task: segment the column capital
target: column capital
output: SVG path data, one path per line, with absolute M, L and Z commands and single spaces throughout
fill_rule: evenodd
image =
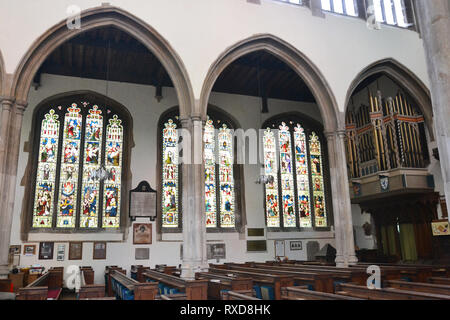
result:
M 334 137 L 338 137 L 338 138 L 342 139 L 346 136 L 346 132 L 348 132 L 344 129 L 339 129 L 335 131 L 324 131 L 324 134 L 328 141 L 329 140 L 330 140 L 334 138 Z
M 341 139 L 345 138 L 346 134 L 346 130 L 344 129 L 340 129 L 336 131 L 337 136 Z
M 179 119 L 180 123 L 181 123 L 182 127 L 189 127 L 189 125 L 194 123 L 195 122 L 202 122 L 202 126 L 204 126 L 206 122 L 205 118 L 204 120 L 200 115 L 190 115 L 192 116 L 187 116 Z
M 0 97 L 0 104 L 2 105 L 3 109 L 7 110 L 11 110 L 14 104 L 15 100 L 13 97 L 8 97 L 2 96 L 4 97 Z
M 25 111 L 28 104 L 27 102 L 20 101 L 16 101 L 15 106 L 15 110 L 16 114 L 18 114 L 23 115 Z
M 180 116 L 179 120 L 182 127 L 185 128 L 189 127 L 189 125 L 191 121 L 190 117 L 185 117 L 181 118 Z
M 325 131 L 323 132 L 327 140 L 330 140 L 334 138 L 335 136 L 335 132 L 333 131 Z

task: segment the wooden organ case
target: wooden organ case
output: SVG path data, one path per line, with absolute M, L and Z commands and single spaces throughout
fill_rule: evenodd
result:
M 439 194 L 434 191 L 434 180 L 426 168 L 430 161 L 425 131 L 424 118 L 420 110 L 413 104 L 413 100 L 399 88 L 396 97 L 384 97 L 381 91 L 377 90 L 375 94 L 368 88 L 367 104 L 362 104 L 357 108 L 349 109 L 346 115 L 346 141 L 351 200 L 353 204 L 359 204 L 362 210 L 371 214 L 373 218 L 379 257 L 390 260 L 412 261 L 437 259 L 433 251 L 431 227 L 432 220 L 437 218 L 437 206 L 439 202 Z

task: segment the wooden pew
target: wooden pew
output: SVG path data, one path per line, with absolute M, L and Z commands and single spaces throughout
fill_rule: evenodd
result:
M 428 279 L 428 282 L 431 283 L 435 284 L 450 285 L 450 278 L 436 277 L 432 277 Z
M 172 289 L 176 293 L 185 293 L 188 300 L 208 300 L 208 280 L 185 280 L 175 276 L 153 270 L 146 270 L 143 274 L 147 281 L 158 281 L 160 284 L 159 289 L 163 290 L 165 286 L 168 290 Z M 165 294 L 165 292 L 161 292 L 161 294 Z
M 446 265 L 441 265 L 419 264 L 406 264 L 384 263 L 372 263 L 358 262 L 357 265 L 362 266 L 376 265 L 381 266 L 399 267 L 410 268 L 415 268 L 419 270 L 423 268 L 431 268 L 432 276 L 435 277 L 450 277 L 450 266 Z
M 139 267 L 143 267 L 143 265 L 131 265 L 130 271 L 130 275 L 132 279 L 137 280 L 137 270 Z
M 91 268 L 93 267 L 81 267 L 80 270 L 82 278 L 84 282 L 84 284 L 89 285 L 94 284 L 94 278 L 95 280 L 94 274 L 94 270 Z
M 12 286 L 12 281 L 9 279 L 0 279 L 0 292 L 11 292 Z
M 274 296 L 275 300 L 281 300 L 281 288 L 294 286 L 294 277 L 287 275 L 276 275 L 268 273 L 269 272 L 260 273 L 246 270 L 246 271 L 232 269 L 216 268 L 211 268 L 210 266 L 209 271 L 210 273 L 226 275 L 232 275 L 244 277 L 248 277 L 252 279 L 254 283 L 258 285 L 269 286 L 274 290 Z
M 15 300 L 16 298 L 16 294 L 14 293 L 13 284 L 11 279 L 0 279 L 0 300 Z
M 148 267 L 141 265 L 135 265 L 131 266 L 131 277 L 139 282 L 145 282 L 145 277 L 143 277 L 143 272 L 144 272 L 151 269 Z
M 282 288 L 282 300 L 362 300 L 364 299 L 335 294 L 308 290 L 306 287 L 290 287 Z
M 105 288 L 108 296 L 110 297 L 114 296 L 113 289 L 112 291 L 111 276 L 112 272 L 116 270 L 124 274 L 126 274 L 126 271 L 123 269 L 117 266 L 106 266 L 105 269 Z
M 337 285 L 336 294 L 344 295 L 354 297 L 372 300 L 449 300 L 450 296 L 435 294 L 420 292 L 408 291 L 390 288 L 378 289 L 370 289 L 365 286 L 358 286 L 358 285 L 342 283 Z
M 383 282 L 383 287 L 388 288 L 393 288 L 410 291 L 415 291 L 431 293 L 446 295 L 450 295 L 450 285 L 432 284 L 428 283 L 412 282 L 396 280 L 388 280 Z
M 380 267 L 381 271 L 395 270 L 399 270 L 400 274 L 400 278 L 407 278 L 413 282 L 427 282 L 429 278 L 433 276 L 433 267 L 424 265 L 415 265 L 393 264 L 377 264 L 357 263 L 359 264 L 349 266 L 352 268 L 357 268 L 361 270 L 366 270 L 368 266 L 372 265 L 376 265 Z M 391 278 L 385 280 L 395 280 Z
M 324 285 L 315 286 L 315 291 L 318 291 L 332 293 L 334 292 L 334 282 L 350 282 L 362 285 L 366 283 L 368 275 L 364 272 L 357 270 L 346 269 L 333 267 L 329 268 L 317 268 L 317 266 L 309 266 L 287 265 L 285 264 L 268 266 L 265 264 L 254 263 L 253 266 L 258 268 L 270 270 L 290 271 L 312 273 L 316 273 L 324 275 L 327 277 L 331 277 L 328 284 L 324 287 L 327 289 L 322 289 Z
M 228 264 L 228 267 L 233 270 L 248 271 L 253 272 L 264 273 L 268 273 L 278 275 L 282 275 L 291 277 L 297 285 L 312 285 L 316 291 L 332 293 L 334 292 L 334 285 L 333 281 L 334 277 L 338 277 L 339 276 L 330 272 L 315 272 L 308 270 L 304 270 L 285 268 L 285 269 L 277 267 L 271 266 L 262 265 L 261 267 L 243 267 L 239 265 L 235 264 Z M 340 279 L 345 279 L 348 281 L 350 280 L 349 275 L 345 276 L 341 276 Z
M 112 288 L 113 292 L 115 292 L 117 298 L 123 300 L 154 300 L 158 292 L 158 283 L 153 283 L 149 282 L 145 283 L 141 283 L 129 277 L 124 274 L 119 270 L 112 270 L 110 275 Z
M 47 271 L 47 272 L 25 287 L 19 289 L 19 292 L 16 298 L 18 300 L 58 300 L 62 290 L 62 286 L 63 272 L 61 269 L 51 269 Z
M 91 300 L 105 297 L 105 284 L 94 284 L 94 271 L 89 267 L 82 267 L 80 271 L 81 273 L 81 285 L 76 297 L 80 300 L 87 300 L 87 299 Z
M 185 293 L 181 293 L 179 294 L 174 294 L 164 295 L 160 295 L 156 297 L 156 300 L 187 300 L 187 297 Z
M 196 280 L 204 279 L 208 280 L 208 298 L 217 300 L 221 299 L 221 292 L 225 290 L 227 291 L 248 290 L 252 290 L 253 286 L 253 282 L 251 278 L 236 277 L 232 277 L 224 275 L 213 274 L 205 272 L 200 272 L 195 274 Z
M 238 291 L 226 291 L 222 293 L 222 300 L 261 300 L 261 299 L 254 297 L 254 293 L 253 290 L 240 290 Z
M 313 272 L 317 272 L 322 271 L 331 272 L 337 274 L 342 274 L 349 273 L 351 281 L 343 281 L 346 282 L 350 282 L 362 285 L 365 285 L 367 280 L 368 276 L 366 272 L 366 268 L 356 267 L 343 268 L 330 266 L 315 265 L 313 266 L 295 263 L 293 267 L 297 267 Z M 395 280 L 403 278 L 400 270 L 393 268 L 387 269 L 381 269 L 381 275 L 382 279 L 389 280 Z M 285 266 L 287 265 L 281 264 L 280 266 Z

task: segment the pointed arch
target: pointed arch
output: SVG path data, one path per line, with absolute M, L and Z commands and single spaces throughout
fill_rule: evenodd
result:
M 220 75 L 229 65 L 242 56 L 252 52 L 263 50 L 268 52 L 283 61 L 295 71 L 302 79 L 311 91 L 320 110 L 321 116 L 323 120 L 325 131 L 336 131 L 339 127 L 343 128 L 344 124 L 340 119 L 336 100 L 328 83 L 317 67 L 302 53 L 288 43 L 281 39 L 269 34 L 259 34 L 241 41 L 232 46 L 222 53 L 210 67 L 204 82 L 201 93 L 199 106 L 200 110 L 196 110 L 202 117 L 206 117 L 209 97 L 213 87 L 217 79 Z
M 401 87 L 406 90 L 409 95 L 416 101 L 425 118 L 425 122 L 428 128 L 430 138 L 431 142 L 435 140 L 434 134 L 433 115 L 432 104 L 430 92 L 426 86 L 413 72 L 396 60 L 391 58 L 387 58 L 373 63 L 368 66 L 359 73 L 352 82 L 347 92 L 345 103 L 346 108 L 344 113 L 346 114 L 349 103 L 353 93 L 360 83 L 369 77 L 376 74 L 384 74 L 393 80 Z
M 108 26 L 114 26 L 127 33 L 139 41 L 149 49 L 160 61 L 169 75 L 174 85 L 179 102 L 180 112 L 183 116 L 189 116 L 191 113 L 191 107 L 194 101 L 192 88 L 190 82 L 187 72 L 181 59 L 175 51 L 165 39 L 154 29 L 143 21 L 122 9 L 108 5 L 104 5 L 81 12 L 81 29 L 68 30 L 65 19 L 48 30 L 40 37 L 36 40 L 21 60 L 15 72 L 12 84 L 11 95 L 15 97 L 17 101 L 27 101 L 29 89 L 33 78 L 39 67 L 52 52 L 60 45 L 66 41 L 82 33 L 96 28 Z
M 5 82 L 5 74 L 6 74 L 5 70 L 5 66 L 3 58 L 1 51 L 0 52 L 0 96 L 3 96 L 4 90 L 3 86 Z

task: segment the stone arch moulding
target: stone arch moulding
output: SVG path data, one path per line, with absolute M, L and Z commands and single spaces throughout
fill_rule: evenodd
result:
M 6 95 L 5 91 L 3 87 L 5 83 L 5 74 L 6 74 L 4 61 L 3 58 L 1 51 L 0 52 L 0 97 L 4 95 Z
M 419 107 L 423 113 L 430 137 L 431 142 L 435 140 L 433 120 L 433 114 L 431 97 L 429 89 L 425 85 L 415 74 L 406 67 L 397 61 L 391 58 L 388 58 L 374 62 L 361 71 L 352 82 L 347 92 L 345 103 L 345 114 L 346 114 L 350 99 L 354 91 L 363 80 L 377 73 L 381 73 L 387 76 L 396 82 L 400 86 L 404 88 L 413 99 L 417 102 Z
M 268 52 L 283 61 L 295 71 L 305 82 L 315 98 L 320 111 L 324 126 L 324 130 L 332 132 L 344 127 L 344 122 L 340 123 L 339 113 L 336 101 L 331 89 L 324 77 L 316 66 L 306 56 L 291 45 L 284 41 L 270 34 L 259 34 L 241 41 L 232 46 L 222 53 L 209 69 L 202 88 L 198 113 L 205 117 L 206 115 L 209 97 L 215 82 L 221 73 L 233 62 L 240 57 L 252 52 L 263 50 Z
M 11 95 L 15 97 L 17 101 L 27 101 L 29 89 L 34 75 L 40 66 L 51 53 L 55 49 L 64 42 L 86 31 L 100 27 L 111 26 L 116 27 L 129 34 L 146 46 L 160 61 L 168 73 L 174 85 L 177 95 L 180 108 L 180 114 L 187 117 L 191 115 L 191 107 L 194 102 L 193 92 L 188 74 L 181 59 L 175 51 L 165 39 L 154 29 L 143 21 L 129 13 L 119 8 L 107 5 L 97 7 L 85 10 L 81 14 L 81 28 L 77 29 L 69 30 L 66 25 L 66 20 L 61 21 L 36 40 L 20 62 L 15 72 L 12 85 Z

